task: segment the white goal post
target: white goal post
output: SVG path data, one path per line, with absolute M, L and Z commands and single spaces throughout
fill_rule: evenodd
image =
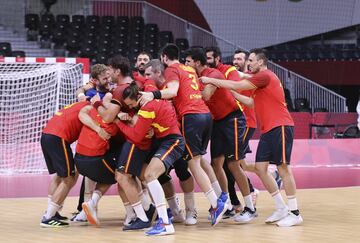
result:
M 0 57 L 0 175 L 20 174 L 29 173 L 41 173 L 47 170 L 40 146 L 40 137 L 43 128 L 56 111 L 67 105 L 76 101 L 76 97 L 75 93 L 78 87 L 89 80 L 89 60 L 85 58 L 35 58 L 27 57 L 23 58 L 7 57 Z

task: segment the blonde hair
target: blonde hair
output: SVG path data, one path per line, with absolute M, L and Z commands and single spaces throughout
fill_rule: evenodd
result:
M 108 68 L 106 65 L 102 64 L 96 64 L 91 67 L 91 78 L 98 79 L 98 76 L 109 69 Z

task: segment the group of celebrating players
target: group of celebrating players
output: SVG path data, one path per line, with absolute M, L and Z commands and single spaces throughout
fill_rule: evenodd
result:
M 49 187 L 48 205 L 40 223 L 41 227 L 64 227 L 69 225 L 59 213 L 68 193 L 75 184 L 79 173 L 86 177 L 85 184 L 94 187 L 79 208 L 80 212 L 72 218 L 73 222 L 85 222 L 99 226 L 100 222 L 97 216 L 98 202 L 112 184 L 116 184 L 126 212 L 123 230 L 134 230 L 147 229 L 145 235 L 165 235 L 175 233 L 173 223 L 197 224 L 197 216 L 194 197 L 194 179 L 210 203 L 209 218 L 213 227 L 223 219 L 231 217 L 237 222 L 244 223 L 252 221 L 258 215 L 255 206 L 257 193 L 244 171 L 256 173 L 274 200 L 276 209 L 272 215 L 266 219 L 266 223 L 275 223 L 279 226 L 292 226 L 301 224 L 303 220 L 297 206 L 295 181 L 289 164 L 293 141 L 293 121 L 286 107 L 283 88 L 277 76 L 267 68 L 267 54 L 261 49 L 255 49 L 247 53 L 243 51 L 235 51 L 233 66 L 220 63 L 221 54 L 218 48 L 191 48 L 185 52 L 185 64 L 179 63 L 179 50 L 174 44 L 167 44 L 160 52 L 160 60 L 151 58 L 148 53 L 139 53 L 136 64 L 137 71 L 132 72 L 129 60 L 122 56 L 114 56 L 108 60 L 108 65 L 97 64 L 92 67 L 91 81 L 76 92 L 80 101 L 57 111 L 43 130 L 41 145 L 50 175 L 56 173 Z M 244 159 L 246 153 L 250 152 L 249 141 L 258 125 L 261 132 L 255 163 L 247 163 Z M 270 163 L 277 165 L 277 173 L 282 179 L 288 203 L 284 202 L 276 182 L 267 169 Z M 181 208 L 170 173 L 174 169 L 184 195 L 185 212 Z M 243 208 L 236 195 L 235 182 L 240 189 L 244 202 Z M 203 159 L 210 140 L 211 163 Z M 76 141 L 76 153 L 74 157 L 70 145 Z

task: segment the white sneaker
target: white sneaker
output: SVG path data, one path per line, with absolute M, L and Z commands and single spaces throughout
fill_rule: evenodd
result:
M 258 189 L 254 188 L 254 192 L 251 193 L 252 201 L 255 208 L 257 201 L 257 200 L 259 193 L 260 193 Z
M 183 210 L 181 209 L 177 212 L 173 213 L 173 223 L 183 223 L 185 220 L 184 213 L 183 215 Z
M 287 207 L 280 209 L 276 209 L 271 216 L 266 219 L 265 223 L 273 223 L 278 221 L 284 218 L 288 215 L 288 208 Z
M 186 209 L 186 214 L 185 225 L 193 225 L 197 224 L 197 213 L 196 209 L 192 210 Z
M 133 215 L 129 215 L 131 216 L 126 215 L 125 218 L 123 225 L 128 227 L 129 226 L 130 226 L 132 222 L 136 220 L 136 218 L 137 218 L 135 214 Z
M 279 221 L 277 222 L 277 226 L 282 227 L 289 227 L 297 225 L 300 225 L 303 221 L 303 220 L 300 214 L 297 216 L 291 212 L 289 212 L 287 216 Z
M 97 212 L 96 208 L 91 205 L 90 203 L 86 202 L 85 201 L 82 205 L 83 211 L 85 212 L 87 219 L 89 223 L 96 226 L 100 226 L 100 223 L 97 217 Z
M 81 212 L 73 216 L 70 221 L 73 223 L 76 223 L 76 225 L 87 224 L 88 222 L 85 212 L 82 210 Z
M 253 212 L 250 208 L 246 207 L 245 207 L 243 211 L 238 215 L 235 216 L 234 219 L 237 222 L 241 223 L 245 223 L 249 222 L 253 219 L 258 216 L 256 210 L 256 208 Z

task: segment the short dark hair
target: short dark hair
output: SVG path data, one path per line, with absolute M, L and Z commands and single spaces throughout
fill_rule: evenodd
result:
M 121 72 L 123 76 L 131 76 L 131 72 L 130 63 L 129 59 L 121 55 L 117 55 L 108 59 L 108 65 L 115 69 L 120 69 Z
M 162 49 L 161 48 L 160 55 L 165 55 L 171 60 L 178 60 L 179 58 L 179 48 L 174 44 L 170 44 L 166 44 Z
M 218 47 L 212 46 L 210 47 L 206 47 L 205 49 L 205 53 L 212 52 L 213 52 L 213 57 L 215 58 L 220 57 L 221 60 L 221 54 L 222 56 L 220 49 Z
M 129 86 L 124 89 L 122 96 L 124 100 L 127 98 L 129 98 L 133 100 L 138 100 L 139 91 L 139 87 L 137 85 L 135 81 L 132 81 Z
M 235 54 L 244 53 L 245 55 L 245 60 L 247 60 L 249 56 L 250 53 L 247 51 L 241 49 L 237 49 L 236 51 L 235 49 L 234 56 Z
M 254 53 L 257 57 L 257 58 L 262 60 L 264 61 L 264 65 L 267 65 L 268 60 L 267 55 L 267 51 L 264 49 L 259 48 L 255 48 L 255 49 L 250 50 L 250 53 Z
M 200 61 L 201 65 L 206 65 L 207 63 L 206 55 L 203 49 L 204 48 L 191 48 L 185 51 L 185 57 L 191 56 L 190 57 L 195 61 Z
M 136 57 L 136 59 L 141 55 L 147 55 L 151 61 L 152 57 L 152 56 L 149 52 L 143 51 L 139 53 Z

